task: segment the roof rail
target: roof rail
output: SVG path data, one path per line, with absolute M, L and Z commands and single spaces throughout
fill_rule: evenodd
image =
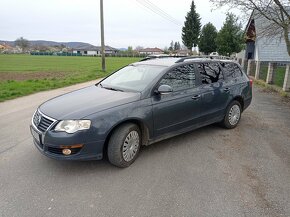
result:
M 180 63 L 185 61 L 186 60 L 191 59 L 204 58 L 208 58 L 212 59 L 212 57 L 208 56 L 190 56 L 188 57 L 184 57 L 176 61 L 176 63 Z
M 158 59 L 171 58 L 184 58 L 187 56 L 148 56 L 140 60 L 140 62 L 154 59 Z
M 205 55 L 201 56 L 194 56 L 184 57 L 176 61 L 176 63 L 181 63 L 185 61 L 185 60 L 192 59 L 202 58 L 209 59 L 216 59 L 221 60 L 223 59 L 230 60 L 231 58 L 224 56 L 214 56 Z

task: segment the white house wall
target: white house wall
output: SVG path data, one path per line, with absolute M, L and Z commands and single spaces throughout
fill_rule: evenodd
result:
M 99 53 L 96 51 L 87 51 L 87 55 L 97 55 Z
M 281 40 L 279 35 L 278 35 L 274 38 L 270 38 L 263 36 L 261 36 L 263 27 L 266 24 L 270 22 L 264 18 L 257 18 L 259 19 L 255 19 L 255 24 L 257 39 L 256 37 L 255 48 L 255 60 L 264 61 L 279 61 L 283 62 L 290 61 L 290 58 L 287 52 L 286 44 L 283 37 Z

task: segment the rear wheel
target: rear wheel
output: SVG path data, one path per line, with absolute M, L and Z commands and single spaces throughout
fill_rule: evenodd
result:
M 116 166 L 121 167 L 127 167 L 133 163 L 136 159 L 138 155 L 140 149 L 141 143 L 141 135 L 139 127 L 136 125 L 131 123 L 127 123 L 127 124 L 122 125 L 115 130 L 111 136 L 111 137 L 108 144 L 108 158 L 110 162 L 111 163 Z
M 240 120 L 241 116 L 241 105 L 238 101 L 234 101 L 230 103 L 227 109 L 226 114 L 223 121 L 221 123 L 223 127 L 230 129 L 235 128 L 238 124 Z

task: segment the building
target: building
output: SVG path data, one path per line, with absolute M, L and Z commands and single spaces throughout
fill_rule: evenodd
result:
M 153 55 L 151 54 L 156 55 L 165 53 L 163 51 L 163 50 L 160 49 L 155 47 L 156 48 L 149 48 L 141 49 L 139 50 L 139 54 L 146 55 Z
M 189 56 L 190 55 L 190 51 L 188 50 L 177 50 L 176 53 L 176 55 L 181 56 Z
M 76 48 L 73 49 L 73 53 L 76 54 L 78 54 L 86 56 L 97 56 L 101 55 L 101 47 L 99 46 L 95 46 L 91 45 L 89 46 L 83 46 Z M 109 46 L 105 46 L 105 54 L 113 54 L 111 55 L 118 53 L 119 50 Z
M 246 27 L 246 46 L 245 59 L 252 59 L 256 61 L 267 62 L 273 61 L 278 62 L 290 62 L 290 58 L 289 56 L 284 38 L 276 31 L 276 35 L 267 36 L 267 34 L 265 34 L 265 30 L 268 29 L 271 24 L 269 20 L 262 16 L 259 16 L 255 10 L 251 15 L 251 16 Z
M 18 46 L 16 46 L 14 47 L 9 45 L 5 43 L 1 43 L 3 44 L 0 44 L 0 52 L 6 54 L 15 54 L 22 53 L 22 49 Z

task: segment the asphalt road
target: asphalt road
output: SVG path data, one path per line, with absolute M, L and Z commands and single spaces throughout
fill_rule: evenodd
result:
M 275 94 L 267 93 L 255 88 L 253 102 L 249 109 L 245 111 L 238 127 L 233 130 L 226 130 L 214 125 L 203 128 L 190 133 L 163 141 L 142 149 L 139 157 L 131 167 L 124 169 L 117 168 L 104 161 L 78 162 L 70 162 L 56 161 L 42 156 L 34 146 L 29 131 L 29 124 L 33 113 L 39 104 L 49 98 L 86 85 L 82 84 L 66 88 L 36 94 L 5 102 L 0 104 L 0 217 L 10 217 L 73 216 L 135 216 L 177 216 L 218 217 L 222 216 L 235 217 L 245 216 L 262 217 L 290 216 L 290 105 L 281 101 Z

